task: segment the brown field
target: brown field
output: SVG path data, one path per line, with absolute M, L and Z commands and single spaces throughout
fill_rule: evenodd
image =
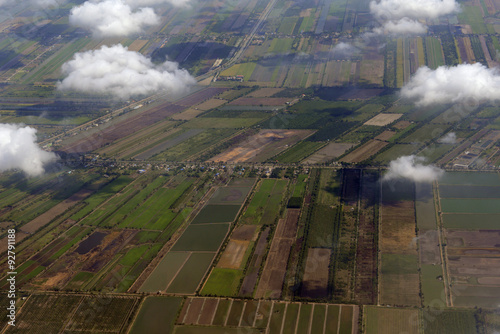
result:
M 210 159 L 210 161 L 221 162 L 260 162 L 268 159 L 289 147 L 313 133 L 311 130 L 287 130 L 280 129 L 276 130 L 261 130 L 256 134 L 249 137 L 225 151 Z
M 128 50 L 133 51 L 137 51 L 137 52 L 149 42 L 149 40 L 143 40 L 137 39 L 139 40 L 135 40 L 128 46 Z
M 404 121 L 400 121 L 393 125 L 393 127 L 399 130 L 405 129 L 407 127 L 411 125 L 411 122 L 406 120 L 402 120 Z
M 205 111 L 216 108 L 228 102 L 228 101 L 221 99 L 215 98 L 213 98 L 200 104 L 195 107 L 200 110 Z
M 121 120 L 117 120 L 117 123 L 108 126 L 93 133 L 88 133 L 86 137 L 64 146 L 62 151 L 69 153 L 83 153 L 95 150 L 122 138 L 135 133 L 157 123 L 167 117 L 168 117 L 185 109 L 186 107 L 167 102 L 130 117 L 124 116 Z
M 202 102 L 211 98 L 228 90 L 228 88 L 218 87 L 220 88 L 214 88 L 210 87 L 212 88 L 205 88 L 180 100 L 175 102 L 176 105 L 185 106 L 185 107 L 189 107 L 202 103 Z
M 387 130 L 382 133 L 374 138 L 374 139 L 382 141 L 386 141 L 390 139 L 392 136 L 396 134 L 396 132 L 394 131 Z
M 260 271 L 262 261 L 265 254 L 267 243 L 267 239 L 271 230 L 268 226 L 261 234 L 257 243 L 255 247 L 254 253 L 250 261 L 249 265 L 247 269 L 246 275 L 243 280 L 239 293 L 240 296 L 252 296 L 256 284 L 258 279 L 259 269 Z
M 385 126 L 395 121 L 400 118 L 403 114 L 393 113 L 389 114 L 385 113 L 381 113 L 364 123 L 364 125 L 381 126 Z
M 204 304 L 205 300 L 204 298 L 190 298 L 188 308 L 184 321 L 185 324 L 197 324 L 200 313 Z M 186 303 L 187 305 L 187 300 Z
M 448 247 L 480 248 L 495 248 L 499 246 L 500 230 L 478 230 L 470 231 L 450 230 L 446 230 L 446 238 Z
M 420 306 L 421 303 L 419 293 L 420 293 L 419 280 L 419 276 L 416 272 L 415 274 L 409 274 L 399 275 L 395 274 L 385 275 L 380 275 L 379 279 L 380 281 L 380 301 L 381 305 L 393 305 L 416 306 Z
M 171 117 L 174 120 L 190 120 L 196 117 L 205 111 L 200 109 L 198 109 L 190 108 L 182 112 L 176 114 Z
M 303 284 L 301 292 L 301 296 L 315 299 L 318 298 L 324 298 L 328 297 L 328 289 L 329 265 L 332 251 L 331 249 L 321 248 L 309 248 L 307 255 L 306 264 L 303 279 Z
M 240 268 L 246 251 L 250 243 L 249 241 L 234 240 L 230 240 L 227 245 L 216 267 L 223 268 L 238 269 Z
M 388 144 L 387 142 L 372 139 L 365 144 L 353 151 L 348 154 L 341 159 L 342 162 L 355 163 L 361 162 L 367 159 L 375 154 Z
M 280 219 L 277 226 L 275 234 L 272 241 L 267 259 L 256 292 L 256 298 L 278 298 L 281 296 L 281 292 L 286 273 L 289 255 L 296 236 L 297 226 L 300 210 L 298 209 L 288 209 L 287 214 L 285 219 Z
M 355 145 L 354 143 L 336 143 L 332 142 L 327 145 L 316 152 L 310 156 L 301 163 L 305 164 L 309 164 L 322 163 L 340 156 L 346 151 Z
M 23 232 L 31 234 L 37 231 L 41 227 L 48 223 L 53 219 L 61 214 L 79 202 L 84 199 L 91 195 L 94 192 L 91 190 L 83 189 L 79 191 L 55 206 L 39 216 L 21 227 L 20 230 Z
M 96 273 L 100 270 L 115 257 L 118 252 L 129 243 L 138 231 L 124 230 L 122 231 L 113 231 L 107 234 L 98 245 L 94 245 L 86 253 L 80 254 L 75 251 L 66 253 L 53 264 L 50 268 L 35 279 L 32 284 L 40 288 L 47 289 L 61 288 L 65 286 L 78 271 L 86 271 Z
M 259 98 L 270 97 L 282 91 L 285 88 L 261 88 L 255 91 L 254 91 L 247 95 L 248 97 Z
M 468 37 L 463 37 L 463 40 L 464 46 L 469 63 L 475 63 L 475 56 L 471 45 L 470 38 Z
M 211 325 L 219 302 L 219 299 L 212 299 L 206 298 L 199 318 L 198 320 L 198 324 L 203 325 Z
M 255 241 L 258 236 L 256 232 L 258 226 L 254 225 L 240 225 L 234 229 L 231 235 L 231 239 L 234 240 L 251 241 Z
M 243 97 L 235 100 L 230 103 L 230 105 L 243 106 L 262 106 L 260 105 L 269 106 L 278 106 L 285 105 L 287 101 L 288 102 L 290 102 L 294 99 L 288 98 L 259 98 Z
M 469 58 L 469 54 L 468 54 L 466 46 L 464 42 L 463 37 L 459 36 L 457 36 L 456 39 L 458 47 L 458 48 L 462 62 L 463 63 L 471 63 L 471 61 Z
M 423 233 L 419 230 L 418 243 L 419 241 L 420 260 L 422 264 L 441 264 L 441 261 L 439 245 L 439 236 L 437 230 L 428 230 Z
M 383 203 L 381 210 L 382 223 L 380 229 L 380 250 L 382 253 L 403 254 L 417 254 L 416 249 L 416 245 L 414 241 L 415 236 L 415 213 L 413 201 L 398 201 L 400 202 L 387 203 Z
M 356 255 L 356 271 L 354 287 L 355 300 L 363 304 L 376 304 L 377 290 L 375 283 L 377 275 L 377 242 L 376 238 L 377 224 L 378 217 L 375 217 L 375 205 L 374 200 L 379 192 L 379 187 L 376 175 L 372 174 L 368 174 L 364 172 L 362 178 L 359 219 L 358 226 L 358 237 Z

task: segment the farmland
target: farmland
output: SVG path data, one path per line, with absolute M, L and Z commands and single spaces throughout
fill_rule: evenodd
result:
M 174 6 L 168 1 L 151 9 L 159 22 L 129 37 L 104 37 L 72 24 L 68 16 L 78 0 L 38 9 L 32 1 L 4 1 L 5 13 L 0 23 L 0 122 L 35 128 L 36 145 L 59 156 L 40 176 L 28 176 L 18 166 L 0 169 L 0 250 L 7 252 L 7 230 L 16 229 L 16 268 L 10 268 L 7 256 L 2 256 L 0 331 L 44 333 L 338 333 L 494 333 L 500 331 L 497 300 L 500 293 L 499 235 L 500 231 L 499 122 L 498 106 L 492 101 L 470 99 L 460 105 L 444 103 L 422 106 L 399 93 L 421 66 L 436 67 L 478 62 L 493 70 L 498 62 L 500 24 L 498 0 L 460 1 L 460 12 L 418 21 L 428 32 L 410 35 L 374 34 L 383 24 L 370 9 L 369 1 L 349 0 L 271 0 L 232 1 L 208 0 L 189 6 Z M 193 85 L 177 93 L 165 90 L 114 98 L 103 88 L 99 94 L 60 89 L 70 60 L 118 43 L 151 66 L 149 72 L 184 74 Z M 444 176 L 433 182 L 417 183 L 383 179 L 391 160 L 413 154 L 445 170 Z M 8 272 L 16 269 L 16 327 L 7 325 Z M 134 15 L 147 5 L 131 8 Z

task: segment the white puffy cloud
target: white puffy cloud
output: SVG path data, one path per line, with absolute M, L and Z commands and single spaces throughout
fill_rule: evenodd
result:
M 370 1 L 370 11 L 381 24 L 382 26 L 373 30 L 373 34 L 379 35 L 384 34 L 398 35 L 399 34 L 405 35 L 412 34 L 424 34 L 427 30 L 427 26 L 418 20 L 434 19 L 446 15 L 459 12 L 461 8 L 455 0 L 387 0 L 375 1 Z
M 442 66 L 432 70 L 427 67 L 420 67 L 407 84 L 401 88 L 401 95 L 406 98 L 415 99 L 418 106 L 425 106 L 440 103 L 459 103 L 466 102 L 471 99 L 478 100 L 495 101 L 500 99 L 500 72 L 496 69 L 490 69 L 479 63 L 473 64 L 462 64 L 452 67 Z
M 355 54 L 360 52 L 359 48 L 351 44 L 343 42 L 340 42 L 333 47 L 332 50 L 335 54 L 340 56 L 343 57 L 349 57 Z
M 185 70 L 179 68 L 177 63 L 168 61 L 158 65 L 153 64 L 150 59 L 135 51 L 131 51 L 119 44 L 109 47 L 103 46 L 99 49 L 75 54 L 73 59 L 63 64 L 62 69 L 65 78 L 58 85 L 58 89 L 65 90 L 74 90 L 88 93 L 109 94 L 125 100 L 131 96 L 150 94 L 161 91 L 181 92 L 197 81 Z
M 186 7 L 190 5 L 191 1 L 192 0 L 125 0 L 126 3 L 131 6 L 136 8 L 138 7 L 151 6 L 163 4 L 168 4 L 172 5 L 176 7 Z
M 438 140 L 440 143 L 447 144 L 455 144 L 457 139 L 457 137 L 455 133 L 454 132 L 450 132 Z
M 414 154 L 409 156 L 403 156 L 390 162 L 388 171 L 382 179 L 386 181 L 396 179 L 406 179 L 418 182 L 431 182 L 438 179 L 444 174 L 443 170 L 431 165 L 424 165 L 421 163 L 425 162 L 425 158 L 415 156 Z
M 406 0 L 383 0 L 379 1 L 370 1 L 370 12 L 378 19 L 386 21 L 391 20 L 398 20 L 403 18 L 418 19 L 435 19 L 441 16 L 459 12 L 460 8 L 458 3 L 454 0 L 414 0 L 410 1 Z
M 380 27 L 372 29 L 374 34 L 381 35 L 387 34 L 392 35 L 416 35 L 425 34 L 427 31 L 427 26 L 416 20 L 411 19 L 407 18 L 403 18 L 396 21 L 387 21 Z
M 4 171 L 12 169 L 20 169 L 30 176 L 36 176 L 42 174 L 44 171 L 43 165 L 58 159 L 54 153 L 43 151 L 36 143 L 36 129 L 29 127 L 22 127 L 12 124 L 0 124 L 0 171 Z
M 159 19 L 152 8 L 140 8 L 135 11 L 127 4 L 120 0 L 104 0 L 106 1 L 96 3 L 87 1 L 83 5 L 72 8 L 70 13 L 69 20 L 70 24 L 79 27 L 90 30 L 94 37 L 100 38 L 103 37 L 114 37 L 127 36 L 141 33 L 146 26 L 155 25 L 159 23 Z

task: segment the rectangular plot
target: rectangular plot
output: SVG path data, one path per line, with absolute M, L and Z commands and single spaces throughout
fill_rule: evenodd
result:
M 488 186 L 479 186 L 449 185 L 439 185 L 439 196 L 442 198 L 500 198 L 500 187 Z
M 424 310 L 423 316 L 424 322 L 425 334 L 473 334 L 477 333 L 476 322 L 473 311 L 449 310 L 439 310 L 439 313 L 431 309 L 429 310 Z
M 164 257 L 139 289 L 138 292 L 153 292 L 162 291 L 166 289 L 166 288 L 177 272 L 182 266 L 190 255 L 189 253 L 182 253 L 168 252 Z
M 402 333 L 415 334 L 420 334 L 420 325 L 421 311 L 415 309 L 387 308 L 367 306 L 364 308 L 366 334 L 398 334 Z
M 349 306 L 343 305 L 341 307 L 341 317 L 340 321 L 339 334 L 348 334 L 352 333 L 353 319 L 353 314 L 354 310 L 353 306 Z
M 194 293 L 198 287 L 211 264 L 215 254 L 213 253 L 192 253 L 187 261 L 167 289 L 166 292 L 173 293 Z
M 131 329 L 130 334 L 151 333 L 151 334 L 162 333 L 169 334 L 173 332 L 173 325 L 175 321 L 175 317 L 183 299 L 179 297 L 147 297 L 141 307 Z
M 283 333 L 293 333 L 295 332 L 297 320 L 299 309 L 300 304 L 293 303 L 289 303 L 287 308 L 284 323 L 283 329 Z
M 271 310 L 273 307 L 273 302 L 271 301 L 267 301 L 261 300 L 256 315 L 255 324 L 254 322 L 254 327 L 259 328 L 267 328 L 270 315 L 271 315 Z
M 230 205 L 218 204 L 216 205 L 208 204 L 200 211 L 191 224 L 219 223 L 233 222 L 239 210 L 241 205 Z
M 463 185 L 486 186 L 500 186 L 500 174 L 496 173 L 469 172 L 446 172 L 443 176 L 439 181 L 440 185 L 446 184 L 457 185 Z
M 500 214 L 443 214 L 443 223 L 445 228 L 452 229 L 468 229 L 472 230 L 485 229 L 500 229 Z
M 338 305 L 328 305 L 327 310 L 327 316 L 326 321 L 325 334 L 336 334 L 338 333 L 339 325 L 340 306 Z
M 172 251 L 217 251 L 225 237 L 228 231 L 229 225 L 227 224 L 212 224 L 208 225 L 189 225 L 183 234 L 172 248 Z
M 322 333 L 324 332 L 324 328 L 326 316 L 326 305 L 316 304 L 314 306 L 313 313 L 313 317 L 311 329 L 311 333 Z
M 312 314 L 312 304 L 302 304 L 300 310 L 297 328 L 297 333 L 309 333 L 310 326 Z
M 198 324 L 203 325 L 211 325 L 213 317 L 214 317 L 218 304 L 219 299 L 211 298 L 206 298 L 201 313 L 200 317 L 198 321 Z
M 441 199 L 441 208 L 443 212 L 452 213 L 477 213 L 500 214 L 500 199 L 493 199 L 487 198 L 489 199 Z
M 280 334 L 285 313 L 286 304 L 285 303 L 281 303 L 275 302 L 273 308 L 269 325 L 269 333 L 272 334 Z
M 191 298 L 190 300 L 189 307 L 186 314 L 183 322 L 186 324 L 197 324 L 200 313 L 204 303 L 204 298 Z
M 245 200 L 246 196 L 251 189 L 251 187 L 237 187 L 219 187 L 216 191 L 212 196 L 209 201 L 210 204 L 242 204 Z
M 228 317 L 227 322 L 227 326 L 235 326 L 233 327 L 239 326 L 240 321 L 242 314 L 243 309 L 245 305 L 245 301 L 241 300 L 233 300 L 233 301 Z
M 232 302 L 231 300 L 224 299 L 220 299 L 217 309 L 214 316 L 212 325 L 217 326 L 221 326 L 225 324 L 229 309 L 230 306 Z
M 260 301 L 254 300 L 248 300 L 246 304 L 241 320 L 240 326 L 247 327 L 252 327 L 254 323 L 256 316 L 257 309 L 259 302 Z

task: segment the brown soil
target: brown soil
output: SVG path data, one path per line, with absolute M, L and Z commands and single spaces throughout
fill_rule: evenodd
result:
M 262 273 L 261 278 L 256 291 L 256 298 L 280 298 L 287 268 L 288 260 L 292 246 L 295 241 L 298 217 L 300 212 L 300 209 L 288 209 L 286 219 L 280 219 L 271 245 L 264 269 Z
M 416 254 L 415 233 L 415 222 L 414 201 L 397 201 L 399 202 L 383 203 L 381 210 L 382 218 L 380 233 L 380 251 L 384 253 L 401 254 Z
M 227 245 L 218 263 L 217 267 L 222 268 L 238 269 L 240 268 L 246 251 L 249 245 L 249 241 L 230 240 Z
M 382 141 L 386 141 L 390 139 L 392 136 L 396 134 L 396 132 L 387 130 L 382 133 L 374 138 L 375 139 Z
M 395 121 L 400 118 L 403 114 L 391 113 L 381 113 L 364 123 L 364 125 L 380 126 L 384 126 L 389 124 Z
M 19 229 L 22 231 L 28 233 L 33 233 L 43 226 L 47 224 L 52 220 L 82 200 L 93 194 L 93 190 L 83 189 L 79 191 L 39 216 L 26 224 Z
M 240 225 L 234 229 L 231 235 L 231 239 L 234 240 L 251 241 L 255 241 L 258 236 L 257 232 L 256 234 L 257 226 L 255 225 Z
M 212 320 L 216 311 L 218 304 L 218 299 L 208 298 L 206 298 L 205 301 L 203 308 L 201 311 L 201 314 L 199 319 L 198 322 L 199 325 L 210 325 L 212 324 Z
M 196 324 L 198 323 L 198 319 L 205 300 L 204 298 L 194 298 L 192 299 L 184 321 L 185 324 Z
M 315 299 L 328 297 L 328 288 L 329 266 L 331 255 L 331 250 L 324 248 L 309 248 L 307 256 L 305 270 L 303 278 L 303 284 L 301 292 L 301 296 Z
M 253 293 L 256 284 L 258 279 L 258 275 L 265 252 L 267 244 L 267 239 L 271 230 L 268 226 L 261 234 L 257 243 L 255 247 L 254 253 L 251 260 L 247 270 L 247 274 L 243 280 L 239 293 L 240 296 L 250 297 Z
M 361 162 L 367 159 L 375 154 L 388 144 L 387 142 L 372 139 L 357 149 L 351 152 L 341 159 L 342 162 L 355 163 Z
M 410 121 L 403 120 L 405 121 L 400 121 L 393 125 L 394 128 L 399 129 L 399 130 L 404 129 L 412 124 L 411 123 Z

